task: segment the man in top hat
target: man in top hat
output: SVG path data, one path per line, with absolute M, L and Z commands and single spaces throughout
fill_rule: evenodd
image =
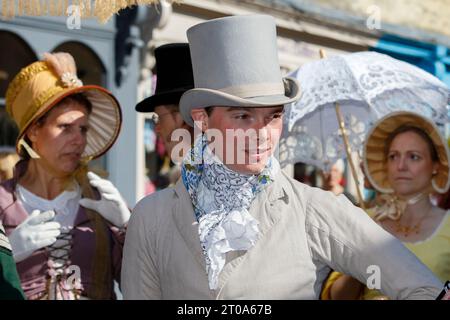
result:
M 397 240 L 378 226 L 360 209 L 352 205 L 345 197 L 304 185 L 283 173 L 274 154 L 282 129 L 283 106 L 300 98 L 300 89 L 296 80 L 282 77 L 277 56 L 275 19 L 264 14 L 221 18 L 199 24 L 187 30 L 196 87 L 184 93 L 180 102 L 181 115 L 188 124 L 198 126 L 203 132 L 195 141 L 193 148 L 182 162 L 182 177 L 173 188 L 166 189 L 146 197 L 137 204 L 131 218 L 125 243 L 122 276 L 122 286 L 125 299 L 318 299 L 324 281 L 332 268 L 351 275 L 365 283 L 372 274 L 366 271 L 376 265 L 381 272 L 380 279 L 381 290 L 394 299 L 436 299 L 442 287 L 442 283 Z M 243 144 L 238 132 L 249 131 Z
M 137 104 L 135 109 L 139 112 L 151 112 L 155 113 L 153 120 L 155 124 L 155 129 L 157 133 L 161 138 L 168 156 L 175 161 L 183 156 L 176 154 L 172 155 L 173 148 L 180 142 L 171 138 L 173 133 L 177 129 L 183 129 L 187 132 L 191 132 L 192 128 L 184 122 L 179 110 L 179 101 L 182 94 L 186 91 L 194 87 L 193 75 L 189 47 L 188 43 L 172 43 L 163 45 L 155 49 L 156 68 L 157 78 L 156 89 L 154 94 Z M 183 141 L 189 144 L 188 141 Z

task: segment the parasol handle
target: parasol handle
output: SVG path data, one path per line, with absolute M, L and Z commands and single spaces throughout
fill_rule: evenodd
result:
M 365 210 L 365 206 L 361 191 L 359 187 L 359 181 L 358 181 L 355 167 L 351 154 L 351 149 L 346 131 L 339 104 L 335 101 L 335 106 L 336 114 L 338 119 L 339 125 L 341 131 L 345 146 L 345 148 L 353 177 L 355 182 L 357 191 L 358 199 L 362 209 Z
M 324 49 L 319 49 L 320 58 L 322 59 L 327 58 L 327 57 L 326 53 Z
M 350 166 L 353 178 L 355 182 L 357 191 L 358 199 L 362 209 L 365 210 L 365 205 L 360 188 L 359 187 L 359 182 L 357 176 L 355 166 L 351 154 L 351 149 L 345 127 L 345 124 L 341 114 L 339 105 L 336 101 L 335 106 L 336 113 L 338 120 L 339 125 L 342 135 L 345 147 L 345 149 Z M 319 50 L 320 58 L 322 59 L 326 58 L 326 54 L 325 50 L 321 49 Z

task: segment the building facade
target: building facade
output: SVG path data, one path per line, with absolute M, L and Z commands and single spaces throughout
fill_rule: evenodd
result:
M 101 85 L 112 91 L 121 104 L 123 113 L 123 128 L 118 140 L 112 149 L 104 156 L 94 162 L 93 166 L 100 170 L 107 170 L 110 178 L 119 188 L 129 204 L 133 206 L 136 200 L 136 180 L 137 174 L 135 166 L 136 158 L 136 143 L 129 143 L 136 138 L 137 119 L 134 108 L 137 98 L 136 88 L 139 59 L 139 52 L 133 48 L 124 54 L 119 62 L 117 52 L 131 40 L 131 35 L 121 41 L 116 17 L 105 24 L 99 24 L 95 19 L 81 20 L 80 29 L 70 29 L 66 17 L 29 17 L 19 17 L 9 20 L 0 20 L 0 128 L 2 145 L 14 145 L 17 131 L 8 118 L 5 111 L 5 95 L 8 84 L 22 68 L 41 57 L 44 52 L 63 51 L 71 53 L 77 62 L 79 76 L 83 83 Z

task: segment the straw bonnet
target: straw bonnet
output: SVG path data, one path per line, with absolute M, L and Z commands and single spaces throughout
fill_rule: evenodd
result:
M 430 138 L 433 143 L 438 155 L 439 168 L 436 175 L 433 176 L 432 185 L 435 190 L 440 193 L 444 193 L 448 190 L 450 182 L 449 151 L 446 140 L 442 135 L 436 125 L 430 120 L 416 113 L 403 111 L 391 113 L 376 122 L 368 134 L 364 147 L 364 169 L 367 177 L 374 188 L 383 193 L 393 193 L 393 189 L 388 180 L 385 151 L 386 138 L 398 128 L 404 125 L 416 127 L 424 131 Z
M 157 80 L 155 93 L 137 104 L 135 110 L 139 112 L 154 112 L 155 107 L 162 105 L 174 104 L 178 105 L 181 95 L 186 91 L 194 87 L 193 73 L 188 43 L 171 43 L 160 46 L 155 49 L 156 68 Z
M 19 126 L 19 133 L 16 143 L 16 149 L 19 154 L 23 145 L 30 154 L 28 146 L 24 141 L 25 134 L 28 128 L 63 99 L 73 94 L 82 93 L 92 103 L 92 111 L 89 117 L 89 129 L 87 135 L 87 145 L 82 156 L 83 160 L 88 160 L 99 157 L 111 147 L 117 138 L 120 130 L 122 119 L 120 106 L 117 100 L 108 90 L 96 85 L 85 85 L 77 78 L 75 62 L 71 54 L 61 52 L 52 54 L 44 53 L 44 60 L 35 62 L 21 70 L 9 85 L 6 95 L 6 110 Z
M 191 27 L 187 32 L 191 55 L 194 77 L 195 88 L 188 91 L 183 94 L 180 101 L 180 111 L 185 121 L 192 126 L 191 109 L 196 108 L 203 108 L 211 106 L 248 107 L 267 107 L 286 104 L 298 100 L 300 96 L 300 90 L 298 82 L 294 78 L 282 77 L 278 57 L 276 28 L 275 19 L 267 15 L 241 15 L 210 20 Z

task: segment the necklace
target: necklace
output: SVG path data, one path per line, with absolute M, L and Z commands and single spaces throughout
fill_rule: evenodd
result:
M 405 226 L 401 224 L 398 222 L 396 222 L 396 232 L 399 233 L 403 234 L 404 237 L 408 237 L 411 233 L 417 234 L 419 233 L 421 225 L 421 222 L 412 226 Z
M 419 234 L 421 227 L 421 225 L 426 216 L 428 216 L 429 213 L 432 208 L 429 208 L 431 209 L 427 211 L 427 213 L 422 216 L 418 222 L 413 225 L 402 225 L 397 219 L 396 224 L 396 233 L 401 233 L 405 237 L 407 237 L 412 234 Z

